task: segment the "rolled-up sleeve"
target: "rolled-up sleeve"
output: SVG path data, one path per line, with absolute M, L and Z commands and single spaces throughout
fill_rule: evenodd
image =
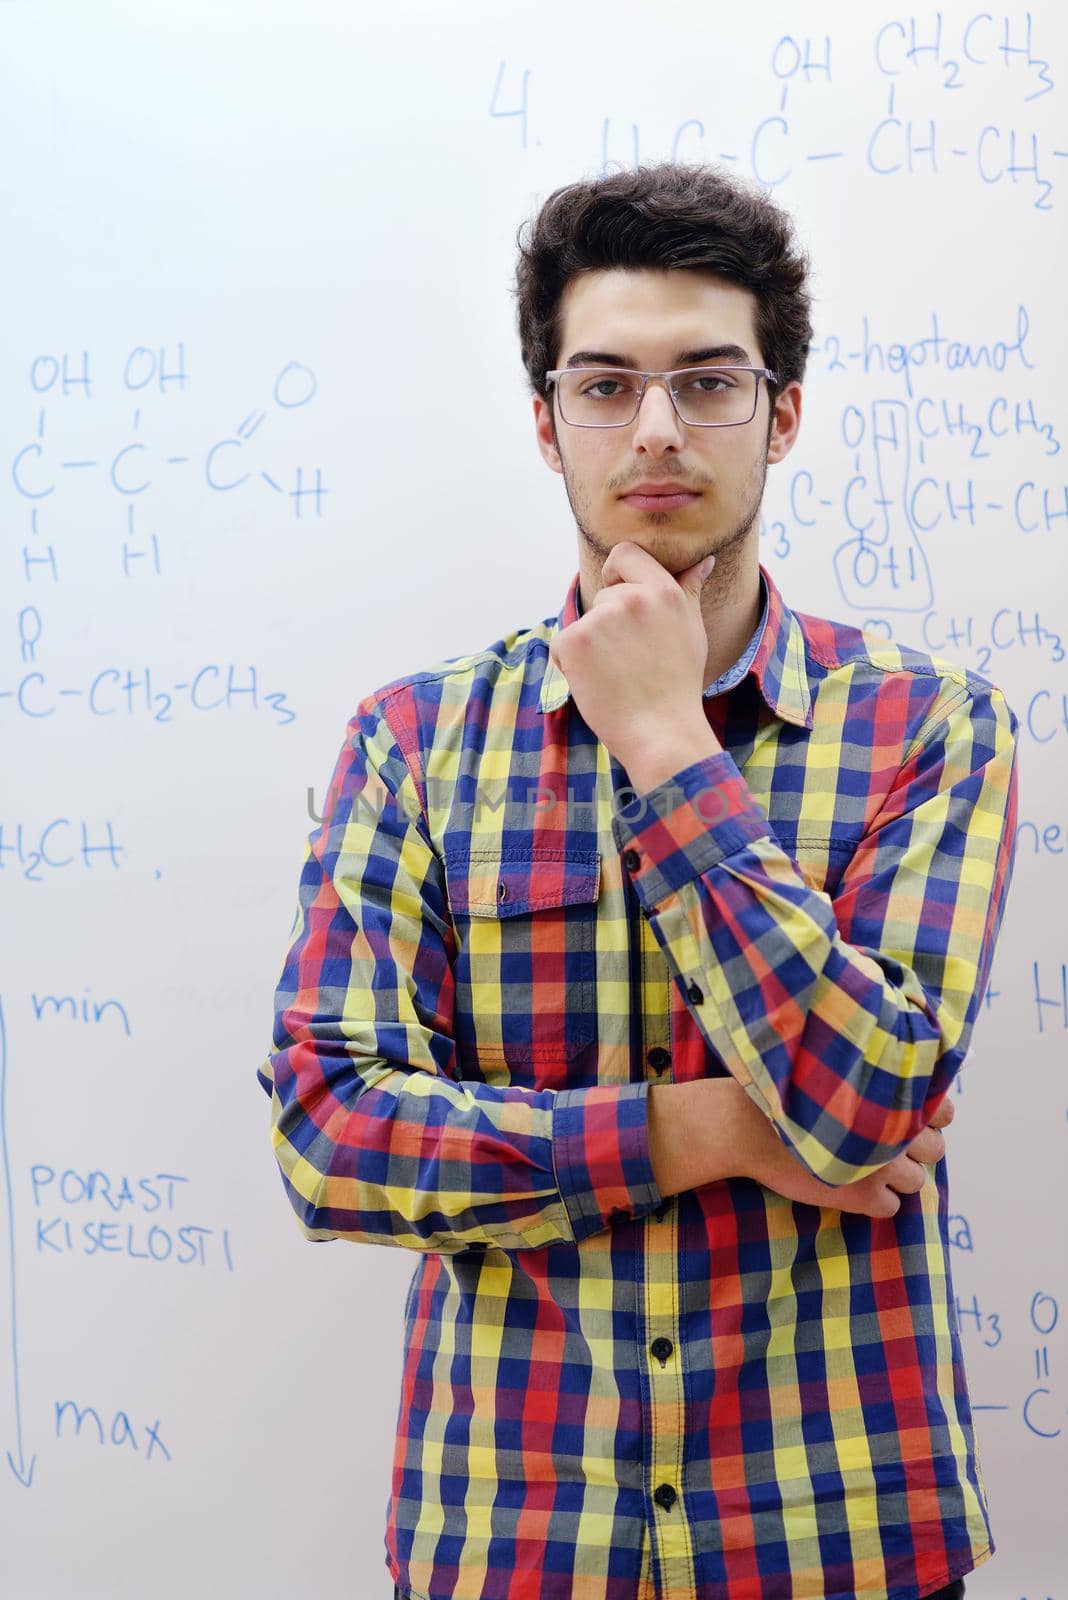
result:
M 732 757 L 726 752 L 703 758 L 646 793 L 639 818 L 613 818 L 614 838 L 672 974 L 705 1038 L 803 1165 L 825 1183 L 844 1186 L 893 1161 L 930 1120 L 963 1062 L 986 987 L 1012 873 L 1017 811 L 1017 718 L 998 689 L 972 677 L 970 687 L 951 686 L 920 729 L 840 879 L 833 898 L 809 885 L 779 843 Z
M 619 1217 L 638 1218 L 661 1206 L 648 1149 L 647 1083 L 619 1083 L 556 1091 L 494 1085 L 459 1079 L 453 1029 L 455 947 L 443 865 L 430 840 L 412 765 L 385 717 L 386 699 L 364 699 L 350 722 L 327 792 L 323 820 L 306 842 L 299 883 L 299 903 L 276 991 L 272 1046 L 256 1073 L 271 1102 L 271 1138 L 285 1189 L 304 1235 L 313 1241 L 341 1239 L 443 1253 L 485 1244 L 512 1250 L 578 1241 Z

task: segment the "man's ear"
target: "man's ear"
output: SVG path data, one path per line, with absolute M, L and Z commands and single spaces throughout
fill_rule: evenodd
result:
M 769 439 L 767 453 L 768 464 L 773 464 L 784 458 L 792 449 L 799 430 L 801 418 L 802 391 L 800 382 L 791 381 L 776 398 L 769 417 Z
M 562 475 L 563 469 L 556 434 L 554 408 L 551 401 L 547 401 L 539 395 L 534 395 L 533 403 L 536 436 L 539 450 L 543 458 L 552 470 Z

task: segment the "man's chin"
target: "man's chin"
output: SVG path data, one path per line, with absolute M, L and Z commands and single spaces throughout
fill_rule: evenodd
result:
M 664 565 L 673 564 L 676 569 L 680 569 L 696 558 L 691 553 L 698 545 L 709 541 L 713 534 L 706 525 L 698 527 L 648 526 L 627 531 L 614 542 L 630 541 L 645 549 Z

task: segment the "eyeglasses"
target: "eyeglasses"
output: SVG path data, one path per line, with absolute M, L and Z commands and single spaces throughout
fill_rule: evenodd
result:
M 688 425 L 711 427 L 735 426 L 747 423 L 755 416 L 761 377 L 771 385 L 777 382 L 777 375 L 768 369 L 745 366 L 700 367 L 651 372 L 616 367 L 605 369 L 575 367 L 547 371 L 544 377 L 555 385 L 562 420 L 576 427 L 620 427 L 629 425 L 637 415 L 650 379 L 664 379 L 677 417 Z

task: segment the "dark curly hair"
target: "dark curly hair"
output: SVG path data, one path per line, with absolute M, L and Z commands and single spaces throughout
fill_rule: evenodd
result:
M 550 391 L 543 374 L 558 365 L 561 296 L 571 279 L 587 271 L 616 268 L 683 268 L 712 272 L 753 292 L 756 303 L 756 329 L 765 361 L 778 377 L 771 396 L 791 381 L 803 379 L 811 334 L 811 297 L 805 285 L 811 262 L 794 237 L 791 219 L 761 189 L 747 185 L 735 175 L 709 165 L 665 162 L 607 174 L 557 189 L 517 233 L 519 256 L 516 273 L 517 321 L 522 358 L 532 392 L 548 401 Z

